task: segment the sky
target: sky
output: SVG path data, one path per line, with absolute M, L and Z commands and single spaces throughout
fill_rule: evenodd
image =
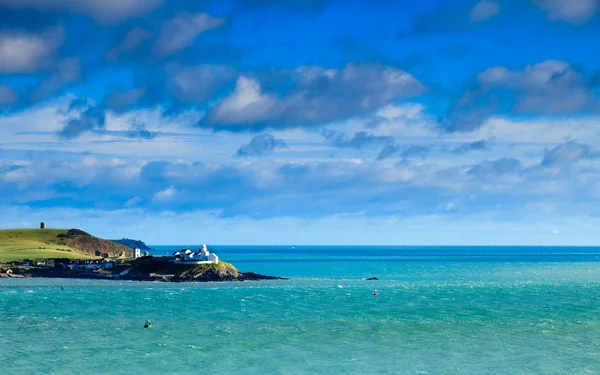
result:
M 42 220 L 50 227 L 82 229 L 104 238 L 136 238 L 151 244 L 380 245 L 598 245 L 600 205 L 600 0 L 306 0 L 0 0 L 0 228 L 37 227 Z

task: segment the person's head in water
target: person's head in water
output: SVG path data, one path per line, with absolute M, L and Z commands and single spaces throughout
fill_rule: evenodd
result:
M 376 290 L 374 290 L 373 293 L 374 295 L 378 295 L 378 291 Z

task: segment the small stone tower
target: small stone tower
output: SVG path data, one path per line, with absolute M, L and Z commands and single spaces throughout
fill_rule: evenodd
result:
M 46 228 L 46 224 L 45 222 L 41 222 L 40 227 L 40 229 L 44 229 Z

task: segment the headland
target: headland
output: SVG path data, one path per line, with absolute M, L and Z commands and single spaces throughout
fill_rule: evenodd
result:
M 278 277 L 261 275 L 256 273 L 239 271 L 231 264 L 220 260 L 204 248 L 204 252 L 214 260 L 204 261 L 179 257 L 166 257 L 152 256 L 146 253 L 142 255 L 139 248 L 132 249 L 118 243 L 96 237 L 77 229 L 22 229 L 0 230 L 0 278 L 40 277 L 51 278 L 73 278 L 146 281 L 185 282 L 245 281 L 285 279 Z M 203 252 L 195 253 L 188 250 L 188 258 Z

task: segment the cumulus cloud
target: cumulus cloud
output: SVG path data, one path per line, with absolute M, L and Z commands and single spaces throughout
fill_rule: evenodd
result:
M 382 149 L 376 158 L 377 162 L 385 159 L 389 157 L 398 151 L 399 147 L 394 145 L 387 145 L 382 148 Z
M 400 155 L 404 158 L 410 158 L 419 157 L 424 159 L 429 152 L 431 148 L 425 146 L 415 145 L 405 146 L 403 147 L 395 145 L 390 144 L 383 147 L 376 159 L 378 162 L 385 159 L 399 151 L 402 150 Z
M 136 179 L 137 162 L 129 163 L 117 158 L 100 158 L 88 153 L 78 153 L 69 158 L 40 157 L 28 162 L 19 162 L 13 163 L 19 168 L 12 168 L 4 174 L 0 174 L 0 181 L 7 183 L 33 187 L 34 190 L 40 188 L 42 193 L 47 196 L 67 195 L 74 186 L 82 187 L 96 193 L 103 191 L 109 186 L 124 186 L 131 189 L 130 183 Z M 49 186 L 57 186 L 57 191 L 52 190 Z M 36 191 L 34 195 L 40 192 Z
M 260 156 L 265 155 L 272 152 L 278 148 L 286 148 L 287 146 L 285 142 L 281 139 L 278 139 L 270 134 L 266 133 L 264 134 L 258 135 L 252 138 L 249 143 L 245 144 L 238 149 L 236 154 L 238 157 L 251 156 Z
M 213 123 L 221 123 L 236 126 L 247 126 L 252 124 L 259 123 L 267 118 L 278 115 L 281 104 L 275 97 L 262 93 L 260 83 L 255 79 L 247 78 L 242 76 L 238 79 L 235 90 L 233 93 L 220 102 L 217 106 L 212 108 L 206 116 L 207 120 Z
M 585 23 L 591 19 L 597 13 L 600 6 L 600 2 L 597 0 L 532 0 L 534 4 L 535 4 L 547 12 L 550 20 L 555 21 L 559 20 L 568 22 L 577 25 Z
M 573 209 L 573 192 L 577 191 L 579 199 L 592 199 L 597 195 L 598 184 L 587 176 L 569 175 L 570 179 L 545 168 L 539 168 L 536 174 L 524 170 L 518 160 L 507 158 L 467 165 L 439 163 L 432 158 L 418 164 L 401 164 L 348 160 L 280 161 L 265 159 L 254 161 L 234 159 L 232 164 L 191 161 L 163 161 L 147 162 L 79 154 L 68 159 L 39 157 L 31 161 L 0 163 L 0 187 L 6 200 L 20 202 L 23 206 L 61 207 L 65 199 L 78 198 L 73 204 L 80 208 L 121 208 L 134 197 L 130 204 L 148 213 L 160 212 L 166 207 L 178 215 L 200 208 L 217 212 L 220 217 L 248 216 L 254 218 L 285 217 L 321 217 L 325 215 L 354 213 L 369 217 L 384 217 L 388 215 L 443 214 L 449 202 L 461 213 L 486 212 L 493 214 L 524 209 L 531 213 L 530 204 L 551 204 L 557 207 Z
M 73 139 L 78 137 L 85 132 L 104 129 L 106 120 L 106 112 L 101 108 L 93 105 L 89 105 L 75 116 L 68 119 L 64 127 L 59 133 L 59 137 L 65 139 Z
M 143 200 L 144 199 L 138 196 L 136 196 L 129 199 L 124 203 L 123 207 L 128 208 L 134 207 L 141 203 Z
M 509 157 L 505 157 L 497 160 L 492 161 L 486 160 L 474 165 L 469 169 L 467 173 L 474 176 L 482 176 L 486 177 L 505 174 L 514 173 L 521 171 L 522 167 L 521 163 L 518 159 Z
M 247 130 L 258 130 L 266 128 L 281 128 L 319 124 L 373 111 L 393 100 L 417 96 L 424 93 L 427 89 L 415 77 L 399 69 L 374 64 L 350 64 L 341 70 L 325 69 L 318 67 L 302 67 L 285 76 L 286 86 L 293 88 L 283 93 L 265 92 L 256 78 L 240 77 L 234 92 L 210 109 L 198 125 L 218 130 L 242 131 Z
M 489 142 L 485 140 L 479 140 L 477 141 L 464 143 L 464 144 L 454 149 L 453 152 L 458 153 L 465 153 L 471 151 L 480 151 L 487 150 L 489 147 Z
M 471 22 L 479 22 L 484 21 L 493 17 L 499 14 L 501 10 L 500 5 L 497 1 L 491 0 L 482 0 L 473 7 L 471 11 Z
M 567 62 L 555 60 L 549 60 L 533 65 L 528 65 L 521 69 L 511 69 L 504 67 L 494 67 L 486 69 L 477 75 L 475 83 L 459 98 L 455 101 L 452 107 L 440 123 L 445 130 L 452 131 L 471 131 L 478 128 L 488 119 L 497 114 L 511 113 L 542 114 L 554 115 L 559 114 L 596 111 L 598 107 L 598 100 L 589 86 L 589 80 L 582 73 Z
M 16 91 L 9 86 L 6 85 L 0 84 L 0 105 L 8 105 L 12 104 L 17 101 L 19 97 Z
M 149 131 L 143 124 L 134 123 L 129 130 L 127 130 L 124 134 L 125 137 L 131 139 L 139 139 L 150 140 L 154 139 L 158 133 Z
M 180 193 L 174 186 L 171 186 L 154 194 L 153 199 L 154 202 L 163 202 L 168 201 L 175 197 L 176 195 Z
M 203 32 L 217 27 L 224 23 L 223 19 L 213 17 L 207 14 L 203 13 L 194 14 L 190 13 L 182 13 L 171 19 L 164 22 L 161 28 L 159 37 L 154 43 L 153 47 L 155 52 L 160 56 L 166 56 L 182 50 L 192 45 L 195 39 Z
M 130 18 L 143 15 L 158 7 L 162 2 L 162 0 L 0 0 L 0 6 L 4 6 L 14 8 L 33 8 L 45 11 L 52 11 L 61 10 L 88 15 L 102 23 L 112 23 L 121 21 Z
M 417 157 L 424 158 L 429 153 L 430 149 L 429 147 L 417 145 L 411 145 L 403 150 L 401 155 L 405 158 Z
M 89 99 L 85 97 L 77 97 L 70 102 L 66 110 L 61 113 L 68 117 L 64 120 L 64 126 L 58 133 L 60 139 L 71 140 L 78 138 L 85 133 L 95 133 L 103 135 L 107 135 L 123 139 L 153 140 L 158 134 L 147 129 L 144 123 L 139 122 L 134 118 L 129 119 L 130 127 L 122 130 L 106 130 L 107 114 L 108 110 L 102 105 L 98 105 L 91 103 Z
M 478 75 L 478 81 L 485 91 L 496 87 L 509 89 L 517 92 L 518 101 L 513 110 L 517 112 L 556 113 L 567 113 L 583 109 L 591 105 L 595 98 L 587 86 L 585 77 L 578 71 L 565 61 L 549 60 L 531 66 L 527 66 L 521 70 L 511 70 L 504 67 L 489 68 Z
M 376 146 L 393 142 L 393 137 L 373 135 L 363 131 L 357 132 L 351 137 L 344 133 L 326 129 L 323 129 L 322 134 L 331 146 L 343 148 L 353 148 L 360 149 L 365 147 Z
M 31 73 L 47 67 L 54 61 L 57 50 L 63 42 L 64 36 L 64 30 L 61 28 L 53 28 L 38 33 L 19 31 L 0 31 L 0 74 L 5 73 Z
M 580 160 L 596 158 L 600 156 L 598 152 L 594 151 L 590 146 L 573 142 L 569 142 L 555 146 L 546 152 L 541 163 L 541 166 L 554 168 L 567 167 L 574 164 Z

